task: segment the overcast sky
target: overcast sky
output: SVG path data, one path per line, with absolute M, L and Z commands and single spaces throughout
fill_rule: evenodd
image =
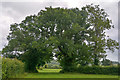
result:
M 15 23 L 19 23 L 23 20 L 24 20 L 25 17 L 31 15 L 36 14 L 42 9 L 46 9 L 44 8 L 48 6 L 57 7 L 61 7 L 72 8 L 76 7 L 80 8 L 86 5 L 86 4 L 90 4 L 93 3 L 98 5 L 99 4 L 101 8 L 105 9 L 105 11 L 109 14 L 109 18 L 112 20 L 115 27 L 116 28 L 109 30 L 111 31 L 106 31 L 107 33 L 110 37 L 111 38 L 118 41 L 118 1 L 120 0 L 105 0 L 107 1 L 103 0 L 34 0 L 34 2 L 31 0 L 24 0 L 24 3 L 23 0 L 5 0 L 0 2 L 0 19 L 1 17 L 0 22 L 0 50 L 7 44 L 7 40 L 6 38 L 9 33 L 10 24 Z M 108 54 L 107 58 L 113 61 L 118 61 L 118 52 L 117 49 L 114 53 L 108 52 L 106 53 Z

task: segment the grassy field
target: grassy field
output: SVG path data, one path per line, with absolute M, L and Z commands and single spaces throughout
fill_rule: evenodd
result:
M 62 69 L 42 69 L 44 70 L 39 70 L 39 73 L 25 73 L 24 76 L 18 77 L 19 78 L 118 78 L 118 76 L 116 75 L 104 75 L 90 74 L 86 74 L 72 73 L 65 73 L 63 74 L 58 72 Z

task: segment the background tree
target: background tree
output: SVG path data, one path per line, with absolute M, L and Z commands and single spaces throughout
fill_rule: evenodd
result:
M 87 40 L 88 44 L 91 48 L 91 52 L 93 57 L 93 63 L 94 65 L 98 65 L 101 58 L 103 58 L 105 56 L 106 50 L 107 49 L 111 50 L 113 53 L 115 49 L 118 49 L 118 42 L 116 42 L 116 41 L 109 38 L 110 37 L 105 34 L 105 30 L 108 30 L 115 27 L 112 25 L 112 20 L 109 20 L 108 15 L 104 10 L 105 9 L 101 9 L 100 10 L 99 5 L 95 5 L 95 7 L 92 3 L 91 5 L 86 5 L 86 7 L 83 7 L 82 10 L 85 10 L 88 14 L 86 15 L 88 15 L 86 23 L 88 23 L 90 26 L 88 30 L 89 32 L 88 34 L 89 36 Z
M 112 61 L 111 61 L 108 59 L 103 59 L 102 64 L 102 65 L 107 66 L 108 66 L 112 65 Z

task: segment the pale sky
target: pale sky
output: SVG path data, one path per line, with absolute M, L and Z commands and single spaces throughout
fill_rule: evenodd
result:
M 7 40 L 6 38 L 9 33 L 10 25 L 10 24 L 15 23 L 20 23 L 23 19 L 24 21 L 25 17 L 30 15 L 37 14 L 41 9 L 45 9 L 46 6 L 59 7 L 73 8 L 77 7 L 80 8 L 88 4 L 92 4 L 91 3 L 95 4 L 100 5 L 101 8 L 105 9 L 105 11 L 109 14 L 109 18 L 112 20 L 115 27 L 116 28 L 109 30 L 111 31 L 106 31 L 107 33 L 110 37 L 111 38 L 118 41 L 118 1 L 120 0 L 105 0 L 107 1 L 103 0 L 34 0 L 34 3 L 33 0 L 1 0 L 0 5 L 0 19 L 1 17 L 0 22 L 0 49 L 1 51 L 5 44 L 6 46 L 7 44 Z M 108 54 L 107 58 L 113 61 L 118 61 L 118 51 L 117 49 L 114 53 L 108 52 L 106 53 Z

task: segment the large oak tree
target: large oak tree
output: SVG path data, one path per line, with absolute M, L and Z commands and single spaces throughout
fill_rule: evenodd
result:
M 26 66 L 26 70 L 32 72 L 36 72 L 36 66 L 38 65 L 42 65 L 46 62 L 50 61 L 53 57 L 54 56 L 56 57 L 63 69 L 63 71 L 73 71 L 77 64 L 81 64 L 83 66 L 90 64 L 98 65 L 100 59 L 104 56 L 106 52 L 104 51 L 107 49 L 114 51 L 114 49 L 118 47 L 118 43 L 116 41 L 109 38 L 108 40 L 106 37 L 105 30 L 107 29 L 111 29 L 112 27 L 111 20 L 108 19 L 108 16 L 106 12 L 102 9 L 100 9 L 98 5 L 92 6 L 94 5 L 88 5 L 84 7 L 83 6 L 81 10 L 77 8 L 68 9 L 66 8 L 56 8 L 48 7 L 44 9 L 46 10 L 42 10 L 36 15 L 27 16 L 23 21 L 19 24 L 16 23 L 11 25 L 10 30 L 11 31 L 7 38 L 9 42 L 7 46 L 6 45 L 2 52 L 5 57 L 9 57 L 12 58 L 16 57 L 21 60 L 25 62 Z

